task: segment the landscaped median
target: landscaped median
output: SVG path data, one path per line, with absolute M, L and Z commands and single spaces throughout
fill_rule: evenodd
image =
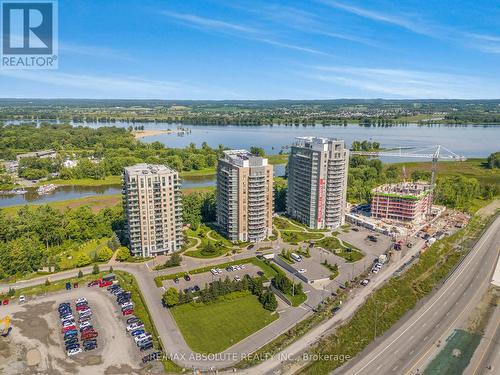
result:
M 327 237 L 316 242 L 314 246 L 323 248 L 343 258 L 348 262 L 355 262 L 362 259 L 364 256 L 362 252 L 351 244 L 343 243 L 335 237 L 331 237 Z
M 201 268 L 196 269 L 185 272 L 177 272 L 177 273 L 158 276 L 154 278 L 155 283 L 157 287 L 163 287 L 163 280 L 172 280 L 176 278 L 182 278 L 186 274 L 192 275 L 201 273 L 208 272 L 213 268 L 226 268 L 230 266 L 235 265 L 246 264 L 251 263 L 260 268 L 264 274 L 264 277 L 268 279 L 272 278 L 276 274 L 276 270 L 267 262 L 254 257 L 239 260 L 226 262 L 215 265 L 206 266 Z

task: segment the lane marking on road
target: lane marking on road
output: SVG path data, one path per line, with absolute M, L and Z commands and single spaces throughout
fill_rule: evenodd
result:
M 412 335 L 411 337 L 410 335 L 409 341 L 411 341 L 414 337 L 414 335 Z
M 428 338 L 428 336 L 425 336 L 423 340 L 426 341 Z
M 454 273 L 448 280 L 450 280 L 449 285 L 442 290 L 440 295 L 430 305 L 427 309 L 426 309 L 395 338 L 378 353 L 376 355 L 357 371 L 352 374 L 356 375 L 361 372 L 371 363 L 376 359 L 391 346 L 397 341 L 423 317 L 427 314 L 427 312 L 433 308 L 435 304 L 439 302 L 440 300 L 446 293 L 457 281 L 462 274 L 464 272 L 469 269 L 469 265 L 475 260 L 475 258 L 480 252 L 485 242 L 490 238 L 492 234 L 496 234 L 496 228 L 498 224 L 493 225 L 495 226 L 490 226 L 487 233 L 478 241 L 477 246 L 475 253 L 472 254 L 468 253 L 471 257 L 465 262 L 461 264 L 462 268 L 458 273 Z M 478 276 L 476 274 L 476 279 Z
M 449 330 L 449 329 L 455 325 L 455 324 L 463 315 L 468 309 L 469 305 L 471 305 L 473 301 L 471 298 L 469 301 L 458 316 L 456 318 L 448 327 L 441 336 L 443 337 Z M 409 375 L 415 367 L 417 367 L 421 360 L 424 359 L 431 350 L 434 349 L 434 345 L 431 345 L 431 346 L 413 365 L 405 374 L 405 375 Z M 485 278 L 477 289 L 478 291 L 485 284 L 489 284 L 489 278 Z M 492 273 L 494 268 L 497 263 L 497 261 L 495 261 L 490 268 L 487 273 L 488 275 Z M 437 327 L 440 325 L 439 323 L 435 326 Z M 495 259 L 497 258 L 495 255 Z M 472 374 L 475 375 L 475 373 Z M 469 290 L 471 289 L 466 289 Z
M 398 367 L 397 365 L 393 367 L 392 370 L 392 371 L 396 371 Z

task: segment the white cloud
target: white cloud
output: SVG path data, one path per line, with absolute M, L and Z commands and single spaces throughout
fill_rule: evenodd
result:
M 334 83 L 354 88 L 385 97 L 410 98 L 444 98 L 448 99 L 455 98 L 480 99 L 498 97 L 498 88 L 500 83 L 495 84 L 490 79 L 487 83 L 485 79 L 472 76 L 458 75 L 445 73 L 398 69 L 376 68 L 359 68 L 339 66 L 317 66 L 305 73 L 298 73 L 308 78 L 329 83 Z M 369 97 L 369 93 L 360 96 Z
M 59 43 L 59 48 L 60 52 L 78 55 L 90 56 L 95 58 L 97 57 L 109 59 L 113 59 L 133 61 L 133 58 L 127 53 L 123 51 L 114 49 L 102 46 L 86 45 L 78 44 L 70 42 L 63 42 L 65 41 Z
M 328 54 L 316 49 L 291 43 L 285 42 L 269 37 L 268 33 L 262 30 L 244 25 L 202 17 L 192 14 L 184 14 L 168 11 L 162 11 L 161 14 L 175 19 L 188 26 L 210 32 L 217 32 L 223 34 L 255 41 L 279 47 L 308 53 L 326 55 Z
M 58 97 L 53 95 L 47 96 L 46 92 L 64 92 L 60 97 L 91 98 L 107 98 L 160 99 L 187 99 L 198 98 L 203 99 L 213 97 L 215 92 L 218 99 L 239 98 L 239 95 L 231 91 L 217 87 L 199 87 L 186 83 L 161 80 L 155 80 L 134 76 L 75 74 L 56 71 L 26 70 L 5 70 L 0 72 L 0 78 L 13 79 L 20 85 L 20 81 L 27 81 L 41 84 L 41 89 L 36 97 Z M 7 97 L 13 97 L 11 90 L 4 92 L 0 90 L 0 96 Z M 9 85 L 1 84 L 0 87 L 5 88 Z M 69 95 L 68 92 L 75 92 Z

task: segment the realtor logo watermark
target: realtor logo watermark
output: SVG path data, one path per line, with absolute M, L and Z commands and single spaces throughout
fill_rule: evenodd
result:
M 56 69 L 58 65 L 58 43 L 57 2 L 48 0 L 33 0 L 29 1 L 19 0 L 1 0 L 0 28 L 1 38 L 0 65 L 2 69 Z

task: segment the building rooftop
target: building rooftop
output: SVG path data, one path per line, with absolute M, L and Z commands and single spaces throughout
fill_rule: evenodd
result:
M 293 146 L 308 148 L 321 151 L 326 150 L 329 143 L 340 143 L 344 144 L 344 141 L 336 138 L 321 137 L 307 136 L 303 136 L 301 137 L 296 137 Z
M 224 154 L 224 159 L 229 162 L 235 165 L 242 167 L 250 167 L 267 166 L 268 162 L 268 159 L 263 157 L 257 156 L 251 153 L 247 150 L 227 150 L 223 152 Z
M 169 173 L 177 173 L 177 171 L 165 165 L 157 164 L 151 164 L 141 163 L 129 167 L 125 167 L 125 172 L 128 174 L 142 174 L 146 175 L 148 174 Z
M 375 188 L 372 191 L 374 194 L 406 198 L 421 198 L 428 194 L 431 190 L 431 185 L 426 183 L 412 182 L 402 182 L 404 183 L 389 184 L 385 184 Z

